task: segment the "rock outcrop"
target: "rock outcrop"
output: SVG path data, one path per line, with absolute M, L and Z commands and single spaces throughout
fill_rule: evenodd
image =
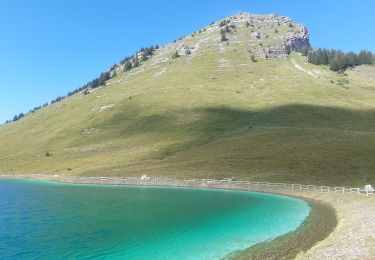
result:
M 290 18 L 284 16 L 270 15 L 262 15 L 242 14 L 230 22 L 244 22 L 249 26 L 252 31 L 251 34 L 250 42 L 257 40 L 258 44 L 248 50 L 248 51 L 256 56 L 267 58 L 275 57 L 278 58 L 286 58 L 292 51 L 301 52 L 304 48 L 308 48 L 310 47 L 308 30 L 304 25 L 293 22 Z
M 285 40 L 285 50 L 289 53 L 292 51 L 300 52 L 305 48 L 311 47 L 310 46 L 309 39 L 309 35 L 308 31 L 306 27 L 302 25 L 296 25 L 297 29 L 291 33 L 287 35 L 286 39 Z
M 225 18 L 223 20 L 215 22 L 199 30 L 168 44 L 154 50 L 153 54 L 148 56 L 147 61 L 142 61 L 143 52 L 142 49 L 136 53 L 139 63 L 139 68 L 133 64 L 133 69 L 131 75 L 140 71 L 156 68 L 160 71 L 166 71 L 158 68 L 165 62 L 171 62 L 173 54 L 177 52 L 179 57 L 191 59 L 205 51 L 215 51 L 222 53 L 231 50 L 236 50 L 243 49 L 249 52 L 250 59 L 253 55 L 255 59 L 282 58 L 287 58 L 290 53 L 294 51 L 300 52 L 305 48 L 310 47 L 308 30 L 304 25 L 296 23 L 286 16 L 279 16 L 274 14 L 264 15 L 258 15 L 247 13 L 242 13 L 237 15 Z M 124 63 L 120 64 L 116 64 L 108 70 L 110 78 L 111 78 L 127 70 Z M 227 40 L 222 42 L 221 38 L 223 31 Z M 128 61 L 134 63 L 133 58 Z

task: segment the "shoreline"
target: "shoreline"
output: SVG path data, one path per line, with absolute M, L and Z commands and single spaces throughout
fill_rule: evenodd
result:
M 314 199 L 302 198 L 295 196 L 288 196 L 302 199 L 307 202 L 311 209 L 310 214 L 302 224 L 295 230 L 270 240 L 258 243 L 242 251 L 233 254 L 233 259 L 245 260 L 246 259 L 266 259 L 270 260 L 272 259 L 276 260 L 281 259 L 295 259 L 301 252 L 305 252 L 330 235 L 337 226 L 338 222 L 337 215 L 335 209 L 326 203 L 321 202 Z
M 233 183 L 196 183 L 179 180 L 169 181 L 163 180 L 156 182 L 148 180 L 119 180 L 115 178 L 89 178 L 68 176 L 40 175 L 0 175 L 0 178 L 45 180 L 65 183 L 78 184 L 121 185 L 159 186 L 214 189 L 237 190 L 268 193 L 288 196 L 298 198 L 307 202 L 311 208 L 310 216 L 296 230 L 267 241 L 256 244 L 243 251 L 235 252 L 228 258 L 243 259 L 289 259 L 293 258 L 300 259 L 350 258 L 371 259 L 375 252 L 375 220 L 371 217 L 375 211 L 375 203 L 374 198 L 353 194 L 341 194 L 318 191 L 302 190 L 292 190 L 280 187 L 259 187 L 249 186 Z

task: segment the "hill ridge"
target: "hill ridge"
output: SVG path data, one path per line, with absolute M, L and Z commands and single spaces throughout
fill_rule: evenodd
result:
M 245 27 L 251 32 L 250 36 L 244 40 L 250 43 L 246 47 L 251 59 L 255 60 L 260 58 L 265 59 L 277 57 L 278 58 L 287 58 L 292 51 L 301 52 L 308 50 L 310 47 L 308 30 L 304 25 L 296 23 L 287 16 L 280 16 L 273 14 L 268 14 L 262 15 L 247 13 L 242 13 L 224 18 L 176 40 L 163 46 L 155 45 L 148 47 L 143 47 L 132 56 L 126 57 L 119 62 L 114 64 L 105 72 L 98 77 L 78 88 L 69 92 L 66 96 L 59 96 L 51 101 L 50 104 L 58 102 L 66 98 L 79 92 L 90 94 L 94 89 L 106 86 L 108 80 L 117 75 L 138 67 L 143 68 L 132 73 L 137 73 L 154 67 L 158 67 L 160 63 L 169 62 L 172 58 L 174 52 L 181 56 L 185 56 L 189 59 L 200 54 L 201 49 L 205 49 L 205 44 L 210 44 L 210 48 L 222 52 L 231 48 L 229 45 L 237 40 L 235 34 L 236 30 Z M 40 109 L 49 105 L 48 101 L 42 105 L 33 108 L 27 113 L 33 113 Z M 21 113 L 5 123 L 19 120 L 27 114 Z M 223 31 L 224 31 L 226 41 L 222 42 Z M 159 73 L 165 73 L 164 67 Z M 204 36 L 209 33 L 208 37 Z
M 143 49 L 148 55 L 144 59 L 142 51 L 137 54 L 139 66 L 124 71 L 124 66 L 132 57 L 108 71 L 108 78 L 104 80 L 106 86 L 99 85 L 91 89 L 82 89 L 61 100 L 27 115 L 20 120 L 0 127 L 0 171 L 11 174 L 24 173 L 39 173 L 63 175 L 83 175 L 138 176 L 144 174 L 161 176 L 222 178 L 232 176 L 242 179 L 320 184 L 351 185 L 359 186 L 374 178 L 375 166 L 372 160 L 375 145 L 373 101 L 375 97 L 374 79 L 363 74 L 361 67 L 338 74 L 329 70 L 328 66 L 309 64 L 305 56 L 285 47 L 285 39 L 292 39 L 309 46 L 307 29 L 285 17 L 272 15 L 258 16 L 243 14 L 221 20 L 169 45 Z M 283 52 L 272 52 L 275 56 L 266 56 L 263 50 L 270 46 L 281 46 Z M 264 20 L 251 27 L 249 16 Z

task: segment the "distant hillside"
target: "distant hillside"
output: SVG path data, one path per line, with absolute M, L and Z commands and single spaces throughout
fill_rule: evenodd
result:
M 243 179 L 335 185 L 362 185 L 370 181 L 375 182 L 375 119 L 374 107 L 375 93 L 375 79 L 372 75 L 374 67 L 364 65 L 338 73 L 331 71 L 328 65 L 315 65 L 307 62 L 307 58 L 298 53 L 310 47 L 308 29 L 284 16 L 240 14 L 214 23 L 168 45 L 147 48 L 113 66 L 95 82 L 90 82 L 67 97 L 26 115 L 22 119 L 0 127 L 0 172 L 13 173 L 40 173 L 68 175 L 137 176 L 144 174 L 164 176 L 221 178 L 231 176 Z

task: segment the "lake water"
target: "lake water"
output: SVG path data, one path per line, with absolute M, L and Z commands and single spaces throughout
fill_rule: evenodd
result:
M 26 180 L 0 180 L 0 259 L 219 259 L 237 250 L 241 250 L 261 241 L 267 240 L 295 229 L 302 223 L 309 214 L 310 208 L 304 201 L 292 198 L 274 195 L 236 191 L 211 190 L 178 188 L 123 186 L 80 185 Z

